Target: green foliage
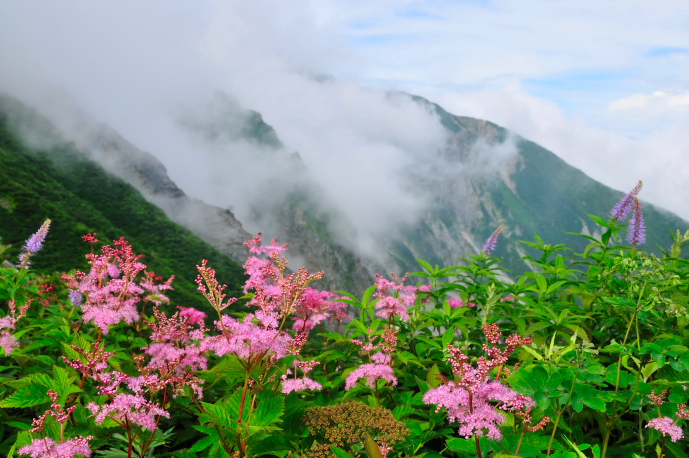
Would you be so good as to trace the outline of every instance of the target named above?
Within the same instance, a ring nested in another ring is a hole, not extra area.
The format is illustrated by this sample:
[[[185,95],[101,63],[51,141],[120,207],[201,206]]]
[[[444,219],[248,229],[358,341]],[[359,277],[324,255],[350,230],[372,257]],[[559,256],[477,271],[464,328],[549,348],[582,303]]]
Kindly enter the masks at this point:
[[[686,457],[688,444],[647,425],[652,420],[667,416],[681,431],[689,417],[689,261],[681,255],[687,238],[679,233],[663,257],[617,244],[624,229],[615,222],[592,216],[601,236],[581,235],[587,244],[578,254],[563,245],[548,244],[538,236],[527,244],[534,252],[524,258],[530,270],[510,281],[500,272],[500,260],[483,254],[467,256],[459,266],[441,267],[419,259],[420,271],[412,274],[425,287],[417,291],[405,321],[398,316],[381,317],[381,308],[389,298],[373,285],[360,298],[343,292],[337,300],[348,305],[352,318],[347,324],[316,327],[301,351],[277,357],[206,354],[209,368],[196,374],[203,383],[203,399],[197,399],[188,385],[172,393],[166,388],[150,391],[151,399],[171,416],[157,416],[153,430],[133,426],[115,415],[96,423],[92,403],[103,405],[111,401],[91,379],[62,359],[88,361],[82,355],[101,347],[116,354],[107,359],[109,369],[132,377],[147,376],[144,363],[152,356],[141,353],[151,342],[151,335],[166,319],[159,315],[135,323],[111,325],[106,333],[82,319],[82,310],[72,305],[65,285],[45,268],[40,271],[3,267],[0,271],[0,318],[18,317],[8,304],[30,305],[26,315],[0,330],[17,338],[17,347],[0,355],[0,454],[17,456],[20,448],[43,436],[58,442],[93,435],[89,446],[103,456],[120,457],[340,456],[363,457],[532,457],[589,458],[659,456]],[[497,324],[508,342],[513,334],[531,338],[486,374],[488,379],[533,400],[531,409],[504,408],[494,399],[489,407],[500,414],[499,439],[487,437],[487,428],[463,436],[457,432],[465,420],[448,421],[447,409],[428,404],[427,393],[465,380],[449,360],[460,352],[474,368],[486,356],[486,350],[502,351],[508,343],[491,343],[484,326]],[[282,393],[283,380],[294,375],[295,362],[319,362],[309,374],[323,389]],[[373,362],[376,351],[389,354],[392,380],[349,380],[355,370]],[[57,392],[59,409],[73,408],[64,424],[48,414],[40,431],[30,432],[34,420],[54,408],[47,390]],[[231,340],[234,332],[205,331],[206,335],[217,335]],[[389,296],[398,299],[409,291],[391,288]],[[24,241],[41,222],[19,236]],[[195,333],[195,342],[207,338]],[[189,365],[185,377],[194,372]]]
[[[226,255],[216,250],[187,230],[169,220],[162,210],[149,202],[134,188],[88,159],[73,145],[61,140],[44,150],[28,149],[18,138],[9,125],[6,112],[0,109],[0,236],[4,244],[12,244],[3,252],[10,257],[16,257],[28,235],[34,232],[47,217],[53,219],[50,237],[32,266],[37,272],[46,273],[87,268],[83,254],[88,245],[80,239],[84,234],[96,232],[101,242],[96,248],[124,235],[139,253],[144,254],[147,265],[159,275],[165,277],[176,276],[175,289],[169,295],[180,305],[207,308],[203,299],[196,292],[196,265],[207,258],[215,267],[231,294],[239,296],[244,277],[240,266]],[[0,102],[10,102],[0,98]]]

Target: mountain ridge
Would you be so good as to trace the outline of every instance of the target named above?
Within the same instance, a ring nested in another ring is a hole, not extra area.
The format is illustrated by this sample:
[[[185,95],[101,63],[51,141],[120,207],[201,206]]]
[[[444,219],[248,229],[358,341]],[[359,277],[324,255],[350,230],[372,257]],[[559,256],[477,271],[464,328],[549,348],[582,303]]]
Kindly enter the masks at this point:
[[[520,260],[532,250],[518,241],[538,233],[546,243],[565,243],[582,252],[587,242],[566,232],[595,234],[596,228],[585,216],[590,213],[605,217],[623,194],[593,180],[546,149],[489,121],[453,115],[438,105],[416,96],[409,96],[435,115],[447,132],[446,144],[439,151],[430,151],[399,178],[410,191],[426,195],[429,202],[420,217],[411,223],[399,224],[380,243],[380,251],[374,254],[357,251],[345,238],[356,239],[357,233],[332,204],[324,201],[319,187],[311,177],[309,169],[294,151],[285,172],[294,179],[273,185],[280,198],[268,206],[254,205],[252,226],[271,227],[281,243],[289,243],[291,255],[312,270],[325,270],[327,274],[319,288],[344,289],[360,294],[372,283],[374,273],[388,271],[405,272],[418,270],[416,258],[438,265],[454,265],[460,257],[479,252],[486,238],[500,225],[505,225],[495,255],[503,257],[505,270],[520,273],[530,268]],[[168,176],[164,166],[157,158],[140,150],[113,130],[87,119],[78,146],[93,159],[114,169],[115,173],[136,187],[148,200],[162,208],[171,218],[238,262],[243,262],[247,251],[241,243],[251,237],[231,211],[210,205],[186,195]],[[221,95],[208,107],[197,107],[182,115],[181,127],[213,143],[213,147],[230,153],[237,138],[258,144],[265,158],[285,147],[278,134],[257,112],[241,108],[231,97]],[[649,243],[669,244],[661,238],[663,229],[689,230],[689,222],[645,202]]]

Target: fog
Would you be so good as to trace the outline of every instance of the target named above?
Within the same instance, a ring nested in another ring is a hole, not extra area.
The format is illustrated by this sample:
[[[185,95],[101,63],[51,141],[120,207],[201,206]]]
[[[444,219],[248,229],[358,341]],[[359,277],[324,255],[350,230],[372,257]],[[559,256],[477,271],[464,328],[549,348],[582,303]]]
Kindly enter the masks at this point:
[[[297,151],[312,181],[322,192],[323,203],[334,207],[355,229],[360,250],[372,248],[376,240],[398,222],[412,221],[425,206],[424,197],[407,189],[400,174],[425,156],[439,151],[447,139],[435,115],[405,95],[364,89],[356,83],[356,75],[342,67],[356,68],[342,48],[322,33],[306,2],[194,2],[68,2],[60,4],[28,1],[0,4],[0,91],[14,95],[43,112],[73,139],[83,133],[73,115],[80,109],[108,125],[138,147],[158,157],[165,165],[171,177],[187,194],[223,208],[231,208],[250,231],[267,230],[252,223],[252,207],[283,198],[281,191],[290,180],[289,157]],[[275,130],[284,147],[268,155],[261,146],[242,140],[208,143],[179,122],[187,114],[201,116],[219,91],[232,96],[242,107],[258,111]]]

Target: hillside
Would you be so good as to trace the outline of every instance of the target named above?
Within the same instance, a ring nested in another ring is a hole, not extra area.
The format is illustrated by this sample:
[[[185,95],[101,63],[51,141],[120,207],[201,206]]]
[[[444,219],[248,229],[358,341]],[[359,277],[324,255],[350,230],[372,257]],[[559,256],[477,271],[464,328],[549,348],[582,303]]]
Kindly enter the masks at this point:
[[[218,271],[219,280],[227,284],[230,295],[240,295],[244,278],[242,268],[227,255],[210,246],[188,230],[169,220],[163,211],[145,199],[139,191],[124,181],[108,173],[99,165],[90,160],[72,144],[62,139],[49,123],[14,99],[0,97],[0,112],[0,235],[3,243],[13,245],[9,255],[16,257],[25,239],[34,232],[46,218],[51,218],[53,222],[43,250],[34,258],[33,269],[45,272],[87,268],[84,256],[90,250],[89,245],[81,240],[81,235],[97,231],[99,240],[108,241],[124,236],[129,240],[137,252],[145,255],[144,261],[149,269],[166,278],[175,274],[174,290],[170,294],[174,304],[207,308],[203,297],[195,291],[196,265],[206,258]],[[51,138],[52,146],[45,149],[28,148],[19,138],[15,128],[19,116],[29,117],[35,128]]]
[[[290,246],[289,255],[312,271],[325,270],[327,275],[316,286],[322,289],[346,290],[360,295],[373,281],[374,273],[417,271],[416,257],[437,265],[455,265],[461,257],[478,252],[486,239],[498,226],[505,224],[495,255],[504,258],[503,269],[516,275],[530,268],[520,259],[532,250],[520,240],[532,241],[536,233],[547,243],[563,243],[580,252],[586,247],[586,240],[566,233],[597,233],[587,213],[605,217],[623,194],[593,180],[546,149],[488,121],[454,115],[420,97],[412,98],[436,116],[446,133],[445,145],[438,150],[424,152],[400,179],[409,192],[426,196],[426,207],[414,222],[396,225],[377,244],[376,252],[358,252],[356,226],[345,218],[335,202],[326,202],[308,167],[294,151],[282,165],[283,181],[270,183],[272,201],[261,200],[261,196],[249,196],[249,202],[237,202],[251,207],[250,221],[238,221],[233,212],[190,197],[170,179],[163,164],[156,157],[136,147],[112,129],[81,112],[71,115],[78,127],[68,129],[76,146],[68,144],[37,114],[6,97],[0,99],[0,109],[25,138],[39,138],[51,147],[26,157],[54,175],[64,191],[93,208],[113,227],[134,239],[147,236],[141,243],[152,257],[168,252],[173,240],[156,235],[153,223],[142,215],[167,216],[212,246],[217,257],[222,253],[242,264],[247,254],[242,242],[250,237],[243,224],[271,234]],[[256,112],[242,108],[231,98],[219,93],[211,103],[190,108],[179,118],[179,131],[228,158],[249,143],[259,160],[272,161],[288,153],[278,133]],[[668,212],[644,202],[649,247],[670,245],[670,232],[689,229],[689,223]],[[92,160],[101,164],[120,178],[95,178],[92,168],[104,173]],[[38,227],[43,216],[36,216],[23,228],[22,237]],[[195,260],[179,271],[186,281],[193,279]],[[165,261],[166,273],[186,264],[173,258]],[[107,227],[79,219],[69,227]],[[23,148],[14,137],[9,137],[14,149]],[[110,198],[125,189],[128,197]],[[151,209],[130,215],[131,209]],[[135,198],[137,203],[118,206]],[[193,234],[183,230],[186,238]]]
[[[567,233],[595,234],[596,226],[586,215],[591,214],[607,218],[611,209],[623,194],[592,179],[544,148],[488,121],[452,115],[439,106],[417,97],[418,102],[426,105],[437,113],[440,121],[449,132],[448,143],[435,163],[456,173],[409,177],[416,190],[433,191],[433,203],[417,224],[400,229],[390,249],[390,253],[403,270],[415,269],[414,257],[447,266],[457,258],[478,251],[487,237],[501,224],[506,225],[494,254],[504,258],[503,266],[515,273],[521,273],[529,267],[519,260],[531,251],[521,240],[532,241],[536,233],[548,244],[564,243],[575,250],[583,251],[587,243],[585,239]],[[689,229],[689,223],[671,213],[644,202],[644,215],[646,219],[648,248],[657,252],[654,243],[666,248],[671,242],[670,234],[679,229],[683,231]]]

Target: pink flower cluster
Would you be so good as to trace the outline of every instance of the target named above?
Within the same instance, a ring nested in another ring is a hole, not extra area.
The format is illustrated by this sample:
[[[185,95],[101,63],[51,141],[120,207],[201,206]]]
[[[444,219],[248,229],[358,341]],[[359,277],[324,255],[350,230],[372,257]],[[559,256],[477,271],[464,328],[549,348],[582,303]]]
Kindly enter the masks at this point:
[[[169,419],[169,413],[145,398],[144,396],[160,389],[158,376],[145,377],[133,377],[117,371],[108,371],[108,361],[115,353],[106,351],[100,342],[96,342],[90,352],[75,346],[71,347],[83,356],[86,362],[79,360],[69,360],[63,357],[66,363],[83,373],[85,378],[92,378],[98,385],[98,393],[109,398],[107,404],[99,405],[93,402],[87,406],[92,412],[97,422],[102,423],[108,416],[121,425],[137,424],[151,430],[156,430],[156,416],[163,416]],[[125,393],[121,391],[123,385],[127,386],[134,394]]]
[[[661,432],[664,436],[669,435],[672,441],[675,442],[684,437],[683,430],[672,418],[663,416],[652,419],[647,423],[646,428],[652,428]],[[651,394],[646,396],[648,397],[653,405],[659,406],[665,403],[665,398],[669,390],[663,390],[660,394],[656,395],[654,389]],[[689,419],[689,411],[686,404],[679,404],[676,416],[677,420],[684,420]]]
[[[17,307],[14,299],[11,299],[8,305],[10,313],[6,316],[0,319],[0,347],[5,348],[5,353],[8,357],[19,344],[15,336],[10,331],[15,329],[17,321],[25,316],[33,300],[29,299],[26,304],[19,308],[19,313],[17,313]]]
[[[414,305],[416,301],[416,292],[420,290],[427,292],[428,288],[419,288],[412,286],[404,286],[408,274],[403,277],[398,284],[396,275],[392,273],[392,281],[388,280],[377,274],[375,284],[377,291],[373,296],[379,299],[375,307],[377,311],[376,315],[385,319],[391,319],[398,315],[403,321],[409,321],[408,308]]]
[[[63,442],[58,443],[49,437],[38,439],[34,439],[30,445],[27,445],[19,449],[19,453],[23,455],[28,455],[34,458],[72,458],[76,455],[82,455],[87,458],[91,456],[91,450],[88,443],[94,436],[83,437],[79,436],[74,438],[68,439]]]
[[[93,436],[83,437],[80,436],[58,443],[49,437],[33,440],[31,444],[25,446],[19,449],[19,454],[28,455],[34,458],[47,458],[51,457],[60,458],[72,458],[76,455],[83,455],[88,458],[92,453],[87,443],[94,438]],[[46,420],[48,416],[54,417],[59,423],[64,424],[77,406],[73,406],[65,409],[57,402],[59,394],[49,388],[48,394],[52,402],[51,408],[46,411],[38,418],[34,419],[30,432],[43,432]]]
[[[448,301],[450,307],[452,308],[471,307],[476,307],[476,304],[468,301],[466,303],[460,298],[450,298]]]
[[[347,307],[346,303],[332,301],[338,297],[329,291],[320,291],[308,286],[300,298],[300,299],[295,309],[293,318],[294,322],[293,329],[298,332],[307,332],[313,329],[317,325],[326,320],[337,322],[341,322],[350,319],[346,309]]]
[[[459,434],[468,438],[475,434],[479,436],[486,436],[491,439],[498,440],[502,437],[499,427],[505,420],[505,416],[499,411],[513,411],[535,406],[534,401],[517,393],[499,382],[493,381],[487,381],[469,390],[461,387],[454,382],[449,382],[429,391],[424,395],[423,400],[428,404],[436,404],[438,412],[442,408],[446,408],[449,420],[460,423]]]
[[[363,364],[358,368],[349,374],[346,380],[345,390],[349,390],[356,386],[357,381],[360,379],[366,379],[366,385],[371,389],[375,388],[376,383],[379,379],[383,379],[393,385],[397,385],[398,381],[394,374],[393,368],[386,364],[379,364],[372,363],[368,364]]]
[[[672,418],[668,417],[658,417],[651,420],[647,423],[646,428],[652,428],[657,430],[661,432],[664,436],[669,435],[672,441],[675,442],[680,439],[684,437],[682,428],[678,425],[675,422]]]
[[[104,246],[101,255],[93,254],[86,255],[92,268],[89,273],[78,272],[74,277],[62,277],[75,294],[70,295],[73,303],[81,305],[84,321],[93,321],[106,335],[109,331],[109,327],[123,320],[130,324],[140,319],[137,305],[148,290],[145,300],[152,299],[155,303],[168,300],[160,291],[170,289],[172,278],[163,284],[154,284],[157,278],[153,275],[147,274],[142,282],[137,283],[137,276],[147,267],[138,260],[143,256],[136,256],[126,239],[122,238],[118,241],[114,241],[114,246]],[[82,301],[79,295],[84,295],[86,300]]]
[[[397,333],[391,326],[387,326],[382,334],[380,343],[375,343],[378,337],[371,337],[372,332],[369,328],[369,342],[365,343],[357,340],[352,340],[353,343],[361,347],[360,353],[364,355],[368,355],[372,363],[364,364],[349,374],[346,380],[345,390],[349,390],[355,387],[359,379],[366,379],[367,386],[372,389],[376,387],[376,384],[379,379],[383,379],[393,385],[397,385],[398,381],[391,366],[392,358],[398,338]]]
[[[321,390],[323,386],[306,375],[320,362],[312,361],[304,361],[294,360],[295,371],[294,372],[295,378],[288,379],[289,371],[287,375],[283,375],[282,390],[283,393],[288,394],[293,391],[302,391],[306,389],[317,390]],[[297,370],[295,369],[301,369],[304,374],[303,378],[296,378]]]
[[[334,296],[330,293],[322,292],[308,287],[309,283],[322,277],[323,271],[310,275],[307,269],[301,268],[295,273],[287,274],[287,261],[280,253],[286,250],[286,245],[278,245],[274,239],[268,247],[261,244],[262,234],[245,243],[256,256],[250,256],[244,267],[249,277],[243,290],[253,296],[248,304],[257,308],[255,312],[238,319],[220,313],[237,299],[225,300],[224,285],[220,286],[215,277],[215,271],[204,262],[202,266],[197,266],[200,273],[197,279],[199,288],[219,314],[215,327],[221,334],[204,338],[200,343],[201,352],[213,351],[218,355],[232,354],[238,357],[244,367],[249,371],[262,361],[272,364],[285,356],[298,354],[308,338],[308,331],[321,321],[329,317],[340,317],[340,308],[329,305],[328,300]],[[283,390],[297,391],[304,388],[319,389],[320,385],[307,377],[283,382]],[[288,317],[293,314],[298,314],[294,328],[299,334],[294,338],[283,328]]]
[[[425,404],[436,404],[438,412],[441,408],[447,409],[449,420],[460,423],[459,433],[465,437],[478,436],[485,436],[498,441],[502,436],[499,426],[506,420],[502,411],[528,411],[536,404],[533,400],[518,393],[497,381],[490,380],[490,373],[493,369],[504,366],[512,352],[520,346],[530,343],[530,339],[515,335],[508,336],[506,349],[500,350],[497,346],[502,336],[496,324],[484,326],[487,343],[483,347],[491,359],[480,357],[476,368],[469,364],[468,357],[461,350],[448,344],[448,348],[451,356],[449,360],[457,381],[448,381],[434,389],[429,390],[423,397]]]
[[[76,406],[69,407],[66,410],[57,402],[60,395],[51,389],[47,392],[52,402],[51,409],[45,411],[43,415],[38,418],[33,420],[32,424],[33,428],[29,432],[42,432],[44,428],[45,422],[48,416],[54,417],[59,423],[64,424],[68,419],[71,414],[76,408]]]
[[[118,393],[112,399],[110,403],[102,405],[98,405],[94,401],[87,406],[92,412],[96,422],[101,423],[108,417],[123,425],[129,423],[139,425],[149,430],[154,431],[157,427],[156,416],[170,417],[169,413],[158,406],[151,403],[140,394],[134,394]]]
[[[256,362],[265,358],[273,361],[284,357],[288,355],[292,346],[292,337],[286,332],[277,329],[278,322],[273,315],[259,313],[246,315],[241,321],[223,314],[220,320],[215,322],[216,328],[221,334],[205,338],[201,343],[202,352],[213,351],[219,356],[227,354],[233,354],[251,365]]]
[[[185,385],[191,387],[199,400],[203,394],[202,386],[203,382],[194,373],[207,368],[207,358],[202,354],[206,351],[201,347],[201,342],[205,339],[203,321],[205,314],[193,308],[183,308],[182,312],[178,312],[169,318],[155,306],[154,313],[156,321],[149,323],[153,332],[151,337],[152,343],[143,350],[151,357],[146,365],[141,364],[139,368],[146,385],[153,386],[155,376],[155,387],[159,390],[169,385],[175,396],[183,394]]]

